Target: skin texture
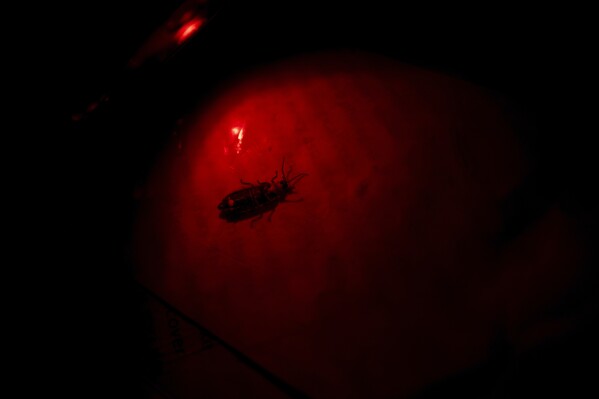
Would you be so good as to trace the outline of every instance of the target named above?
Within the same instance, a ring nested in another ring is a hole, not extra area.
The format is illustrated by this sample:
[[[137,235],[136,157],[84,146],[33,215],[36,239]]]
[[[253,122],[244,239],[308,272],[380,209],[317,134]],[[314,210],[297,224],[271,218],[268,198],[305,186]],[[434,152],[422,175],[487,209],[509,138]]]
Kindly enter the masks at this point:
[[[134,245],[138,281],[275,374],[314,397],[406,397],[441,379],[488,360],[499,340],[516,352],[527,350],[576,326],[578,314],[553,312],[580,282],[586,251],[573,220],[551,203],[535,220],[505,239],[506,201],[534,169],[517,139],[515,123],[501,103],[478,87],[448,76],[403,65],[379,56],[351,52],[303,56],[260,69],[232,81],[187,119],[181,132],[166,149],[141,193]],[[219,217],[217,206],[227,194],[242,188],[240,181],[270,181],[284,158],[295,173],[309,173],[297,184],[295,192],[277,206],[271,220],[228,222]]]

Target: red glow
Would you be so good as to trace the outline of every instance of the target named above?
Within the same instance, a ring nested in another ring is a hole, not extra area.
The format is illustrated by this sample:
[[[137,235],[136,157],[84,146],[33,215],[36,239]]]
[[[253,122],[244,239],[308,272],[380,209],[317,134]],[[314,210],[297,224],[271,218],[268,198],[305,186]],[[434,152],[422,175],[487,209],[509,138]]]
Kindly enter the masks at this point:
[[[187,23],[180,28],[176,34],[176,38],[179,45],[194,35],[203,24],[205,20],[204,19],[196,18]]]
[[[242,142],[244,137],[244,128],[242,127],[234,127],[230,130],[233,137],[234,135],[234,144],[236,153],[239,154],[241,151]]]
[[[533,324],[538,311],[558,292],[566,287],[570,271],[560,267],[576,256],[575,244],[561,245],[570,235],[557,214],[538,229],[536,240],[522,240],[519,247],[500,255],[485,239],[499,229],[499,203],[525,176],[525,164],[510,127],[493,101],[474,88],[444,76],[391,64],[386,59],[349,57],[305,59],[254,74],[223,92],[188,130],[183,151],[167,151],[148,187],[157,194],[147,199],[137,227],[138,276],[143,283],[273,372],[315,397],[358,397],[354,376],[360,375],[361,396],[405,397],[429,383],[483,360],[492,341],[493,326],[505,323],[506,331],[518,333]],[[271,221],[228,223],[218,217],[217,203],[244,182],[269,181],[283,158],[297,172],[310,173],[297,189],[302,202],[281,203]]]

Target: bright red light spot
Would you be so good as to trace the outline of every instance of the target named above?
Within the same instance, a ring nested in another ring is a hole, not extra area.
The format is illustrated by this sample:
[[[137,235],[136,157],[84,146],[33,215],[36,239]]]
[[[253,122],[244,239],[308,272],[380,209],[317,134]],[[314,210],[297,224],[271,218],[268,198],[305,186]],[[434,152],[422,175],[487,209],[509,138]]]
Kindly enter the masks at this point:
[[[232,135],[237,137],[237,141],[235,146],[236,148],[236,152],[238,155],[241,151],[241,147],[244,135],[244,128],[242,127],[233,127],[231,130]]]
[[[191,37],[204,23],[204,19],[197,18],[190,21],[181,27],[176,33],[176,37],[178,44],[180,44]]]

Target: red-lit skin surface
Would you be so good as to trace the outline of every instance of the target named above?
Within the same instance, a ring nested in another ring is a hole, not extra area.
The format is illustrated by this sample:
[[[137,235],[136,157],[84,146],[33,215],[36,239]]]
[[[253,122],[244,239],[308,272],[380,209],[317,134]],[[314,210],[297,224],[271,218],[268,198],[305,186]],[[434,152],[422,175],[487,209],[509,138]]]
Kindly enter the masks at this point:
[[[313,397],[399,397],[415,392],[430,383],[485,360],[494,337],[502,330],[515,349],[525,349],[571,324],[545,316],[544,311],[560,298],[577,277],[576,263],[582,253],[569,220],[558,209],[551,209],[540,222],[503,248],[493,244],[501,226],[500,204],[530,171],[505,112],[491,97],[472,85],[443,75],[410,67],[377,56],[355,53],[342,53],[299,58],[258,71],[229,84],[214,100],[188,119],[188,130],[168,147],[144,190],[136,236],[137,269],[140,282],[273,372]],[[243,187],[239,181],[270,181],[284,158],[294,173],[308,173],[289,198],[303,201],[279,204],[269,223],[266,215],[260,220],[229,223],[219,218],[217,206],[228,193]]]

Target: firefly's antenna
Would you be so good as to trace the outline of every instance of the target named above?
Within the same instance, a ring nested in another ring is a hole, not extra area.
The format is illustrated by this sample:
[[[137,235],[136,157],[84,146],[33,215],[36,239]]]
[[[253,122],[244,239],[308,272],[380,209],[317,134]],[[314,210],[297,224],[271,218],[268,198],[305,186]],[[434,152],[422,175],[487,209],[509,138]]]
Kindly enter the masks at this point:
[[[288,180],[288,182],[289,184],[294,186],[303,178],[309,175],[307,174],[309,173],[299,173],[299,174],[295,176]]]

